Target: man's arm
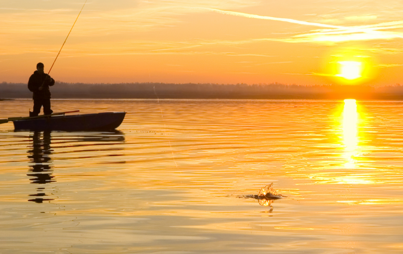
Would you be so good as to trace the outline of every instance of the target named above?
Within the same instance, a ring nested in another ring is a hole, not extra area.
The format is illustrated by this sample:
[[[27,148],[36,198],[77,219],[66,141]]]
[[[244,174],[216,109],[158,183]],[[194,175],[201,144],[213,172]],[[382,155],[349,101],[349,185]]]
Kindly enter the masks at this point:
[[[41,91],[42,91],[45,85],[49,86],[53,86],[55,83],[55,82],[53,78],[51,78],[47,73],[43,82],[39,87],[38,90]]]
[[[45,81],[48,86],[53,86],[55,84],[55,80],[48,75],[49,74],[45,74],[47,75]]]

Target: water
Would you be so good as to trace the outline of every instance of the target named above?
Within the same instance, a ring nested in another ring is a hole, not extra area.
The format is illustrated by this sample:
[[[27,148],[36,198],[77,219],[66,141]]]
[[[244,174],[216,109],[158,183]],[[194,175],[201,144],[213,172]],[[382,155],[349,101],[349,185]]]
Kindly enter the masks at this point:
[[[65,111],[80,109],[82,113],[109,111],[128,111],[126,119],[116,132],[14,132],[11,122],[0,126],[0,253],[263,253],[403,253],[403,145],[402,130],[403,102],[308,101],[276,100],[258,101],[248,100],[160,100],[92,100],[54,100],[53,111]],[[26,115],[32,104],[31,100],[0,101],[0,116],[5,117]],[[273,201],[261,202],[248,196],[258,194],[261,188],[272,183],[277,192],[287,197]]]

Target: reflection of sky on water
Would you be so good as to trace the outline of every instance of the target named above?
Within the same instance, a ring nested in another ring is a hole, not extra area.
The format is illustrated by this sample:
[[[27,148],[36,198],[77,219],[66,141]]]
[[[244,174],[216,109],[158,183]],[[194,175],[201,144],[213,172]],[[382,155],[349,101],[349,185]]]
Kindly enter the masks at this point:
[[[101,150],[108,151],[116,151],[113,145],[116,141],[118,145],[125,140],[123,133],[119,131],[109,132],[53,132],[47,131],[42,132],[35,132],[29,133],[30,147],[28,151],[29,165],[29,171],[27,174],[32,184],[37,184],[36,193],[29,195],[29,201],[37,203],[42,203],[45,201],[51,201],[55,199],[56,187],[50,184],[57,182],[53,172],[54,162],[51,157],[56,155],[56,164],[59,162],[61,153],[62,155],[67,147],[69,153],[78,153],[80,156],[73,157],[69,157],[70,159],[79,158],[89,159],[99,157],[97,146],[109,146]],[[108,156],[118,156],[115,154],[109,154]],[[52,139],[54,143],[54,147],[52,147]]]
[[[130,112],[119,130],[125,133],[51,133],[51,154],[47,154],[54,182],[39,185],[29,182],[27,175],[27,151],[33,142],[28,133],[0,132],[0,162],[3,166],[0,172],[0,213],[7,227],[0,227],[1,241],[17,251],[53,252],[57,250],[73,253],[87,253],[89,249],[97,253],[154,253],[159,252],[224,253],[402,253],[401,245],[403,194],[401,186],[403,161],[400,116],[402,103],[323,101],[160,101],[108,101],[100,102],[67,100],[58,102],[62,110],[79,107],[87,110],[99,107]],[[261,187],[274,182],[274,188],[287,197],[261,207],[255,199],[235,198],[239,195],[257,195]],[[40,204],[26,201],[28,195],[38,193],[38,186],[45,186],[44,193],[54,200]],[[16,101],[8,108],[18,108],[20,101]],[[178,163],[178,168],[172,160],[172,150]],[[43,150],[44,133],[39,137]],[[159,107],[163,110],[164,118],[162,122]]]

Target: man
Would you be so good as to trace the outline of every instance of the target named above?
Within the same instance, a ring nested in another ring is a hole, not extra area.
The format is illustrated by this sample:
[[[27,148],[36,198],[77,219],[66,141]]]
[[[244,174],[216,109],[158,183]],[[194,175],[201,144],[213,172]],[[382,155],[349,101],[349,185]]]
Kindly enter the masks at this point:
[[[40,62],[37,65],[37,70],[31,76],[28,83],[28,87],[31,92],[33,92],[34,107],[33,112],[30,112],[30,117],[39,115],[42,105],[44,109],[44,114],[47,115],[52,114],[51,105],[50,101],[51,95],[49,88],[49,86],[54,86],[55,82],[48,74],[44,73],[44,64]]]

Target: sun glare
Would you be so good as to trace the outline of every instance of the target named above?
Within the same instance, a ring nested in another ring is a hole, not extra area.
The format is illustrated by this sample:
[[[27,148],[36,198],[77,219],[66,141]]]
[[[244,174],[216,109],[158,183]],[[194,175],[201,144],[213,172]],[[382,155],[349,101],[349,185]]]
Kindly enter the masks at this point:
[[[349,80],[353,80],[361,77],[362,65],[362,63],[361,62],[351,61],[342,61],[338,63],[341,65],[340,72],[341,73],[336,76],[342,77]]]

